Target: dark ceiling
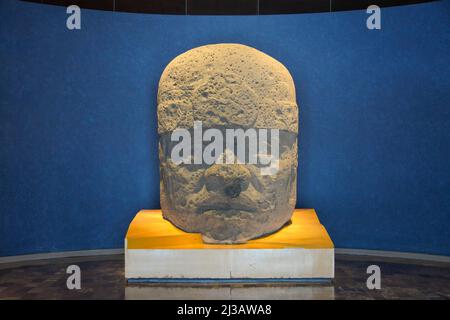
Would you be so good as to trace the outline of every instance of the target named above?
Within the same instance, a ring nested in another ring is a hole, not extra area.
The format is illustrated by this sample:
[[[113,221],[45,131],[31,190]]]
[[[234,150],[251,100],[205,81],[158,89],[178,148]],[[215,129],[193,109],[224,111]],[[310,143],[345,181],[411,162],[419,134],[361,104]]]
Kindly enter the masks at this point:
[[[77,5],[81,8],[115,11],[142,13],[173,14],[184,15],[254,15],[303,13],[324,12],[364,9],[371,5],[377,5],[381,7],[404,5],[426,2],[432,2],[428,0],[318,0],[24,0],[22,1],[64,6]]]

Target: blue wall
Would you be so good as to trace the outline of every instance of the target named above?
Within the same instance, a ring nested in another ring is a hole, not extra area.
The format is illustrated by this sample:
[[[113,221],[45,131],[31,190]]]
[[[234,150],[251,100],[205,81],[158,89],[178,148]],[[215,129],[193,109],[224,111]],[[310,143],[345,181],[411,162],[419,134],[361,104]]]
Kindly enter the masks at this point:
[[[132,14],[82,10],[82,30],[73,32],[66,29],[66,8],[19,2],[14,0],[1,0],[0,5],[0,140],[0,256],[41,252],[121,247],[128,224],[139,208],[159,208],[159,187],[156,124],[156,94],[159,77],[165,65],[178,54],[199,45],[223,42],[236,42],[253,46],[273,56],[286,65],[295,78],[301,110],[300,157],[298,207],[316,207],[323,223],[328,229],[337,247],[378,249],[450,255],[450,2],[438,2],[411,6],[382,9],[382,31],[370,31],[365,28],[366,11],[296,15],[249,17],[193,17]]]

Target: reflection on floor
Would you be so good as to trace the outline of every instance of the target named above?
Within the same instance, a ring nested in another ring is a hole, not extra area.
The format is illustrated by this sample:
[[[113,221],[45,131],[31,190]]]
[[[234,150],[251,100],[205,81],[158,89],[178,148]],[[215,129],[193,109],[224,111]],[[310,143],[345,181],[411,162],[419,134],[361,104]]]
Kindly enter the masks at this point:
[[[188,299],[211,300],[269,300],[271,299],[294,300],[298,299],[307,300],[317,299],[326,300],[334,299],[334,287],[330,285],[280,285],[275,284],[269,285],[236,285],[196,286],[152,285],[133,285],[125,286],[125,299],[136,300],[150,299],[153,300],[179,300]]]
[[[35,262],[31,265],[9,264],[0,265],[0,299],[450,299],[450,263],[427,263],[417,261],[413,263],[407,260],[360,257],[337,255],[334,282],[327,284],[307,284],[285,283],[253,284],[204,284],[200,285],[188,284],[177,285],[173,284],[127,284],[124,279],[124,261],[121,255],[116,256],[55,259]],[[76,263],[81,269],[81,290],[68,290],[66,284],[67,276],[66,267]],[[368,276],[366,272],[368,265],[378,265],[381,270],[381,290],[369,290],[365,284]]]

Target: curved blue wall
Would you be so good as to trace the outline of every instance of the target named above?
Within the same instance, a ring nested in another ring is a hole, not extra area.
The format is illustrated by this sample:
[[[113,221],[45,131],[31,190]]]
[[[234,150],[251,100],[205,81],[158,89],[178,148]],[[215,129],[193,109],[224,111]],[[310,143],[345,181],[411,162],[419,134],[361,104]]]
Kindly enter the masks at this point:
[[[366,11],[276,16],[245,16],[229,17],[145,15],[82,10],[82,29],[74,32],[67,29],[65,8],[4,0],[0,4],[0,138],[0,256],[41,252],[121,247],[128,224],[139,208],[159,208],[159,178],[156,125],[156,94],[159,77],[165,65],[178,54],[199,45],[222,42],[238,42],[258,48],[285,64],[295,79],[300,107],[300,159],[298,207],[315,207],[320,218],[329,231],[337,247],[377,249],[450,255],[450,21],[449,1],[382,9],[382,31],[370,31],[365,27]]]

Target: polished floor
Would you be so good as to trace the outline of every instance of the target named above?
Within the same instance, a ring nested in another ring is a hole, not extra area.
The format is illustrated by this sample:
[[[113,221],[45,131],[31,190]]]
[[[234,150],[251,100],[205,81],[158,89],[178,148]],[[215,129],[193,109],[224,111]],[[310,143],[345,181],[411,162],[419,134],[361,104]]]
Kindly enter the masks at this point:
[[[335,266],[335,279],[330,283],[319,284],[281,283],[259,284],[204,284],[200,285],[188,284],[127,284],[124,278],[124,263],[122,255],[113,256],[55,259],[38,261],[25,265],[18,263],[7,265],[0,265],[0,299],[446,299],[450,299],[450,264],[418,261],[337,255]],[[68,290],[66,283],[68,276],[66,272],[67,266],[77,264],[81,270],[81,290]],[[368,290],[366,283],[368,276],[367,267],[371,265],[378,265],[381,271],[381,290]]]

